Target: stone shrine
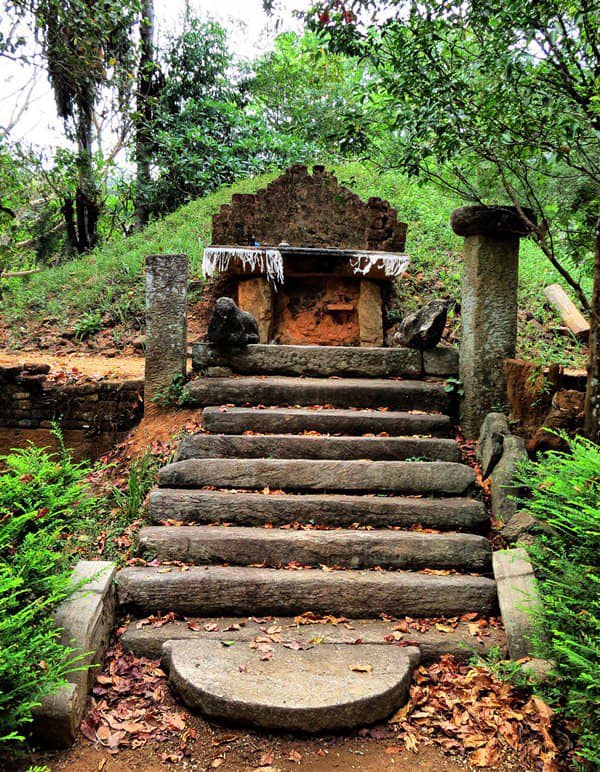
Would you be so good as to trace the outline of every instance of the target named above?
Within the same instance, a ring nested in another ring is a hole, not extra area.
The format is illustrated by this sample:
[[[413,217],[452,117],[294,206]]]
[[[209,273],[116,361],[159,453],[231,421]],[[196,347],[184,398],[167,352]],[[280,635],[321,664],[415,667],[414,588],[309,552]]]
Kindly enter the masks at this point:
[[[236,303],[257,318],[261,343],[381,346],[383,342],[383,301],[386,285],[406,270],[409,260],[404,253],[407,225],[398,220],[397,211],[382,199],[373,197],[364,202],[320,166],[314,166],[312,176],[305,167],[296,165],[256,194],[238,194],[213,217],[212,243],[204,252],[203,271],[206,276],[221,272],[236,277]]]

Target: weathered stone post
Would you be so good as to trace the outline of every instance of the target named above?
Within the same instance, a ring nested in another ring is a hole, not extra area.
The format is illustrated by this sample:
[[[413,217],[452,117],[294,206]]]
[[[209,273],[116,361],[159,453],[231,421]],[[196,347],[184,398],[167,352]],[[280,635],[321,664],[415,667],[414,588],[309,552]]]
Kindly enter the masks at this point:
[[[460,377],[465,391],[461,406],[462,425],[466,438],[476,439],[485,415],[505,404],[507,399],[504,361],[515,356],[517,329],[517,296],[519,239],[529,233],[529,229],[513,207],[466,206],[453,211],[450,222],[455,233],[464,237],[464,268],[462,292],[462,332],[460,350]],[[534,215],[531,210],[524,210],[527,217],[533,222]]]
[[[156,254],[147,256],[146,265],[146,344],[144,401],[146,411],[151,407],[153,398],[160,393],[165,393],[173,381],[175,375],[186,375],[187,341],[187,304],[188,258],[186,254]]]

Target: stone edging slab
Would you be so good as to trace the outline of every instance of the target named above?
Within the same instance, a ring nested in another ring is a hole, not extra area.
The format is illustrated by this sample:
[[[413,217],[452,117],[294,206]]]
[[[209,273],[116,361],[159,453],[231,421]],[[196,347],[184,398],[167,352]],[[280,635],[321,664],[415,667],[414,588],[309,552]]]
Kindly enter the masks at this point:
[[[499,604],[505,630],[509,655],[514,660],[534,656],[532,638],[534,631],[534,620],[541,603],[532,565],[524,548],[497,551],[493,553],[493,567],[497,588]]]
[[[74,583],[86,582],[72,596],[57,607],[54,616],[57,626],[61,628],[60,642],[73,648],[76,653],[86,653],[79,665],[96,665],[102,660],[115,624],[116,610],[115,564],[109,561],[80,561],[75,567],[71,578]],[[90,667],[86,670],[77,670],[67,675],[68,683],[44,699],[34,715],[34,732],[39,742],[56,747],[67,747],[74,741],[86,708],[88,692],[94,680],[96,668]]]

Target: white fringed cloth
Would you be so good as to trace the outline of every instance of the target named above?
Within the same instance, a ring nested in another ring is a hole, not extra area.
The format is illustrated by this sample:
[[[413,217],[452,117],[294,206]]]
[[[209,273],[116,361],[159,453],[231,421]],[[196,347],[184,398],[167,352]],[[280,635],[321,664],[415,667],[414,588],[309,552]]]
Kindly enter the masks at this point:
[[[227,271],[232,261],[240,263],[243,269],[266,274],[270,281],[277,284],[284,284],[284,268],[283,257],[280,251],[275,248],[232,247],[226,246],[209,246],[204,249],[202,269],[205,277]],[[386,277],[392,278],[400,276],[405,272],[410,262],[410,258],[406,255],[389,253],[352,251],[349,257],[349,262],[354,273],[366,276],[373,269],[383,269]]]

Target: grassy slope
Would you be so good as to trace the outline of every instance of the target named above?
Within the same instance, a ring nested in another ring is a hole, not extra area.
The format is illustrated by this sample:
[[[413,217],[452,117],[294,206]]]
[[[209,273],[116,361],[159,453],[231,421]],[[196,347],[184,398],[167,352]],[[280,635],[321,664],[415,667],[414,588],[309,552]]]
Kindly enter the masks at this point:
[[[7,282],[0,306],[6,342],[15,345],[24,340],[32,340],[44,326],[73,327],[77,330],[92,332],[99,327],[115,327],[117,341],[119,327],[141,326],[143,318],[143,268],[145,256],[153,252],[186,252],[190,257],[192,276],[200,276],[202,248],[210,239],[211,215],[236,192],[254,192],[277,175],[273,174],[244,180],[191,203],[132,237],[113,241],[91,254],[25,279],[14,279]],[[407,250],[412,257],[410,281],[404,283],[401,297],[403,308],[410,308],[437,295],[459,298],[462,266],[460,254],[461,240],[452,233],[449,224],[450,213],[460,202],[443,196],[437,189],[407,179],[395,172],[381,174],[366,165],[356,163],[343,165],[336,170],[339,180],[363,197],[378,195],[389,200],[409,224]],[[521,248],[519,352],[527,357],[578,365],[583,361],[581,347],[574,341],[543,332],[543,328],[557,325],[557,318],[543,306],[543,287],[560,278],[532,242],[524,241]]]

